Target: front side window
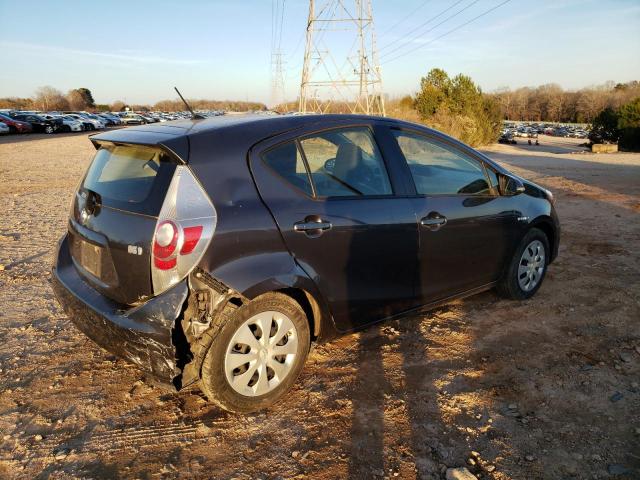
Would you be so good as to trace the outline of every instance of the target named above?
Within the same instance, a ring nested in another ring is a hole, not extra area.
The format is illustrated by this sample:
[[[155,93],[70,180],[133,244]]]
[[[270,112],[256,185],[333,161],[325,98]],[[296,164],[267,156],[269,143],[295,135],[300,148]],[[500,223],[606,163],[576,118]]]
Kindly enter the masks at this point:
[[[352,128],[336,129],[315,134],[301,139],[300,143],[308,164],[312,180],[315,186],[317,197],[377,195],[392,195],[392,189],[382,157],[378,150],[370,130],[365,127],[354,127]]]
[[[400,131],[393,131],[399,146],[408,163],[418,194],[423,195],[490,195],[492,191],[481,163],[455,148],[437,140],[412,133]]]

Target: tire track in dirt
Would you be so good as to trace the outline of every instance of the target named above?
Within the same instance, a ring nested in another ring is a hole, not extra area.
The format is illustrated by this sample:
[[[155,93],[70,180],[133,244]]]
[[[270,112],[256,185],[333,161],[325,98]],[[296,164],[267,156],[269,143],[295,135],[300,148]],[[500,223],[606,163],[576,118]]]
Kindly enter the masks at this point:
[[[89,452],[93,454],[104,455],[116,454],[122,449],[135,450],[157,447],[158,443],[162,444],[163,448],[170,446],[180,446],[199,441],[211,441],[210,429],[200,420],[194,421],[180,421],[157,425],[117,427],[109,430],[73,435],[71,432],[51,435],[41,441],[33,443],[23,461],[36,461],[61,453],[65,456],[71,453],[78,454]],[[0,461],[11,461],[13,457],[0,457]]]

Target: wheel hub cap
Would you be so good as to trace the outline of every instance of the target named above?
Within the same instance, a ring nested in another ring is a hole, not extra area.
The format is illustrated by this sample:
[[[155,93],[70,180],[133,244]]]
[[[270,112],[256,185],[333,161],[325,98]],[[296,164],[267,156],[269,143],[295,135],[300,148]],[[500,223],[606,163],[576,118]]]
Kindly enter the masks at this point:
[[[543,244],[538,240],[534,240],[523,251],[520,261],[518,271],[518,282],[520,287],[523,291],[527,292],[536,287],[540,281],[546,265],[545,260],[545,250]]]
[[[279,385],[289,373],[296,360],[298,341],[297,330],[289,317],[281,312],[267,311],[255,315],[244,322],[233,335],[226,349],[225,362],[224,368],[227,381],[236,392],[246,396],[259,396],[268,393]]]

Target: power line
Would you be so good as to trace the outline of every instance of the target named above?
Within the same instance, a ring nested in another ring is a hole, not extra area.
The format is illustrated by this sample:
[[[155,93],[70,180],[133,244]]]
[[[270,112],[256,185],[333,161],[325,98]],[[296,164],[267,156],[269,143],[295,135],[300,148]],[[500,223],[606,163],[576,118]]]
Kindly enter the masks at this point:
[[[381,57],[386,57],[410,44],[421,37],[425,34],[430,32],[434,30],[438,27],[449,21],[468,9],[480,0],[474,0],[466,6],[456,12],[435,25],[424,31],[423,31],[416,36],[408,40],[404,43],[383,54]]]
[[[378,35],[379,38],[384,36],[406,20],[411,17],[426,5],[430,0],[425,0],[424,2],[419,5],[419,6],[404,17],[398,21]]]
[[[280,28],[278,44],[278,51],[280,51],[281,47],[282,39],[283,27],[284,13],[286,0],[282,0],[282,6],[280,22]]]
[[[423,27],[427,25],[432,21],[439,17],[459,4],[465,0],[458,0],[436,15],[430,18],[426,21],[411,30],[401,37],[399,37],[387,44],[381,47],[380,52],[399,42],[406,39],[406,37],[410,35]]]
[[[418,45],[418,46],[403,53],[382,63],[386,64],[390,63],[411,53],[417,50],[421,49],[446,36],[462,28],[467,25],[499,8],[507,3],[508,3],[512,0],[506,0],[501,3],[489,9],[475,17],[442,34],[423,44]]]
[[[281,49],[283,29],[285,6],[286,0],[282,0],[282,5],[279,0],[272,0],[272,21],[271,44],[271,104],[277,105],[284,101],[284,82],[282,54]]]

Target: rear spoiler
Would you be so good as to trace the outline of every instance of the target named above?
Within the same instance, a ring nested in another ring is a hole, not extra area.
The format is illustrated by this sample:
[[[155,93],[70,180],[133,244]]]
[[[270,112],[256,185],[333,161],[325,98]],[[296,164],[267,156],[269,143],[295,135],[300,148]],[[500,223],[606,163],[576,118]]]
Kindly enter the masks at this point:
[[[131,128],[124,128],[91,135],[89,137],[95,148],[98,149],[101,142],[108,142],[116,144],[129,144],[153,146],[158,146],[172,154],[181,164],[187,164],[189,157],[189,141],[188,136],[181,132],[179,134]]]

